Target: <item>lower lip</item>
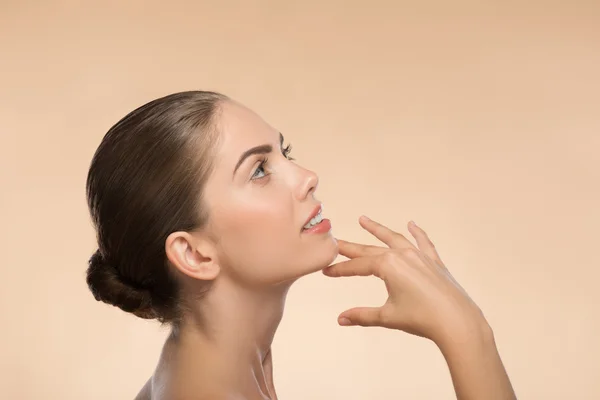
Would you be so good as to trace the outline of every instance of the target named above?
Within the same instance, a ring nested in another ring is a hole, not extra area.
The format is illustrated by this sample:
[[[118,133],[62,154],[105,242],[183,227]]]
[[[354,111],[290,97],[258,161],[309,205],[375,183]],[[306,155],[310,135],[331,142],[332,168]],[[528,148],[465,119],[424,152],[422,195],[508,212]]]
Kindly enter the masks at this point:
[[[303,228],[302,233],[311,234],[317,234],[326,233],[330,231],[331,229],[331,223],[329,219],[323,219],[319,224],[315,225],[308,229],[304,229]]]

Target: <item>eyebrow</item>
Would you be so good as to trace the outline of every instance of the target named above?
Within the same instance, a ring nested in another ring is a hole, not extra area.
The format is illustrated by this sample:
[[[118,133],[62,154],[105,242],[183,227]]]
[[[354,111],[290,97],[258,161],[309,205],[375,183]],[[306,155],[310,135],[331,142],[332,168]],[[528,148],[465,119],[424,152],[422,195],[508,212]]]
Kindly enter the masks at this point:
[[[234,169],[233,176],[246,159],[251,156],[257,154],[265,154],[269,153],[273,151],[273,146],[269,144],[264,144],[249,149],[244,152],[240,157]],[[280,146],[282,146],[284,141],[284,137],[281,132],[279,133],[280,139]]]

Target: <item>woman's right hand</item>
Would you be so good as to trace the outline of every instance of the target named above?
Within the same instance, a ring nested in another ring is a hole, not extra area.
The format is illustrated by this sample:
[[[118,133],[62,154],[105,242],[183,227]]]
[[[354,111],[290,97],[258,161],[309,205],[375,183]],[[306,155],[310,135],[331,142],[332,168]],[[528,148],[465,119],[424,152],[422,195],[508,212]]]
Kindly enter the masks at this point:
[[[339,253],[351,259],[331,265],[324,270],[325,274],[332,277],[365,275],[376,275],[385,282],[389,297],[383,306],[353,308],[342,313],[338,318],[341,325],[379,326],[397,329],[413,334],[429,338],[438,345],[448,364],[457,398],[461,400],[516,400],[516,396],[497,350],[492,332],[480,309],[454,279],[440,258],[433,244],[424,231],[415,225],[408,224],[409,231],[416,240],[418,248],[402,235],[364,217],[359,220],[362,226],[389,247],[369,246],[338,240]]]
[[[410,223],[408,229],[415,239],[418,246],[413,245],[405,236],[363,216],[359,221],[362,227],[388,246],[384,247],[358,244],[338,239],[339,253],[350,259],[332,265],[323,270],[324,274],[331,277],[374,275],[384,280],[389,296],[385,304],[379,307],[356,307],[341,313],[337,321],[342,325],[378,326],[400,330],[430,339],[439,345],[444,345],[446,341],[469,340],[473,334],[479,334],[488,329],[487,322],[478,306],[473,302],[464,290],[454,279],[442,261],[434,245],[422,229]]]

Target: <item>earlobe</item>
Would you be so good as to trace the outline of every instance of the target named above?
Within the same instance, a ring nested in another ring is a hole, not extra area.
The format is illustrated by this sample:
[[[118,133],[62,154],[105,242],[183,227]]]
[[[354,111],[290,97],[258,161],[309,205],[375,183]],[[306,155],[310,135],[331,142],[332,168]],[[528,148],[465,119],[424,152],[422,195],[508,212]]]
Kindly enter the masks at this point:
[[[212,249],[208,243],[204,243],[199,239],[186,232],[173,232],[167,239],[165,243],[165,249],[167,257],[171,264],[180,272],[192,278],[202,280],[213,280],[218,276],[220,269]]]

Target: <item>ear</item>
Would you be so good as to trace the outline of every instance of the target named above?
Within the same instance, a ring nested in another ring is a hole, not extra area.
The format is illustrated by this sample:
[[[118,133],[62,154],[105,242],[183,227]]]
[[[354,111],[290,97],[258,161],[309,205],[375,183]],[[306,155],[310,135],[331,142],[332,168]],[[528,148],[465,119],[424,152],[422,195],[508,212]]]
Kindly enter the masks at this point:
[[[187,232],[173,232],[167,238],[165,244],[165,250],[168,259],[175,268],[180,272],[190,277],[201,280],[213,280],[218,276],[220,269],[216,259],[216,252],[214,247],[210,241],[204,238],[196,237]]]

